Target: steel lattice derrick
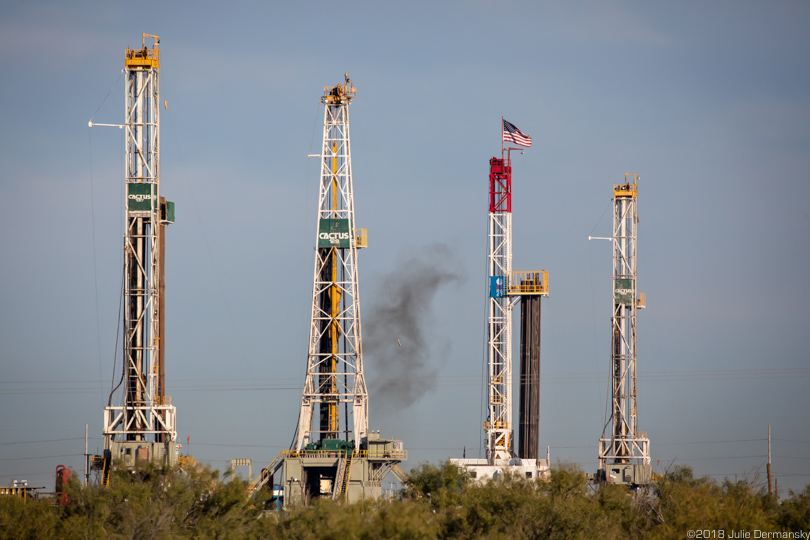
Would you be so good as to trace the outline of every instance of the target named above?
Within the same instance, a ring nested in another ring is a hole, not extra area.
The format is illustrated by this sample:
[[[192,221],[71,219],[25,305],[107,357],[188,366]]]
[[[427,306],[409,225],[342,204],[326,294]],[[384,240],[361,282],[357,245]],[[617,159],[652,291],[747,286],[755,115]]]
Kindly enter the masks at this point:
[[[490,206],[488,232],[488,258],[487,263],[491,289],[488,304],[487,337],[488,391],[488,417],[484,425],[487,443],[487,457],[490,463],[500,460],[509,460],[512,456],[512,406],[511,402],[512,370],[511,356],[512,340],[512,323],[511,316],[513,301],[506,294],[506,284],[511,272],[511,163],[507,160],[492,158],[490,162]],[[496,292],[492,291],[494,281]]]
[[[358,443],[368,432],[368,397],[363,370],[357,265],[358,235],[355,228],[348,107],[355,94],[355,90],[347,76],[344,84],[324,88],[324,121],[319,190],[319,202],[309,347],[305,380],[295,448],[301,451],[308,443],[327,438],[353,438]],[[320,424],[314,429],[312,423],[317,405]],[[340,409],[342,403],[345,409],[342,415]],[[349,415],[353,422],[349,428]]]
[[[636,342],[636,318],[638,309],[644,307],[643,296],[637,292],[637,175],[626,174],[624,184],[614,185],[613,240],[613,263],[614,299],[611,320],[611,412],[599,443],[599,466],[603,471],[609,462],[622,464],[640,462],[646,465],[650,463],[649,444],[646,433],[638,430],[636,370],[637,365]],[[610,424],[610,439],[606,436]]]
[[[125,71],[125,113],[126,161],[125,180],[127,189],[126,212],[124,279],[124,381],[123,404],[119,407],[108,406],[105,410],[104,436],[106,450],[115,440],[144,441],[149,434],[156,434],[159,441],[176,439],[174,406],[168,405],[158,379],[162,373],[161,356],[161,315],[162,235],[166,221],[162,213],[164,203],[160,196],[160,127],[159,53],[156,36],[153,48],[146,47],[144,34],[143,49],[126,50]]]

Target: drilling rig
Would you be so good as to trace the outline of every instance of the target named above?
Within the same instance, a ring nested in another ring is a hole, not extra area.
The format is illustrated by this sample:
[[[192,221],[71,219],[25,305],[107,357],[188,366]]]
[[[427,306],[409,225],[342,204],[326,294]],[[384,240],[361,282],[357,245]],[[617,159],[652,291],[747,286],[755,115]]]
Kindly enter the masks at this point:
[[[511,151],[520,148],[502,148],[502,156],[490,158],[489,188],[488,247],[487,266],[488,270],[487,367],[487,419],[484,423],[486,457],[482,459],[452,459],[451,461],[470,470],[480,481],[496,476],[506,470],[531,478],[545,475],[548,468],[548,458],[539,461],[539,434],[540,298],[548,295],[548,271],[512,271],[512,176]],[[512,396],[513,379],[512,356],[512,309],[521,301],[521,344],[519,430],[520,438],[518,452],[514,447],[514,438]],[[502,140],[528,146],[532,143],[528,137],[515,140],[508,135],[507,128],[516,129],[502,118],[504,128]]]
[[[597,482],[625,484],[635,488],[649,486],[652,479],[649,440],[645,431],[638,431],[636,371],[637,362],[636,347],[636,310],[646,308],[645,294],[637,292],[637,233],[638,215],[637,211],[638,175],[626,173],[624,183],[614,185],[613,234],[611,238],[613,246],[613,309],[611,319],[611,411],[603,429],[598,449],[599,467],[596,476]]]
[[[321,161],[316,236],[316,252],[306,373],[296,432],[290,450],[280,453],[251,488],[273,487],[274,475],[279,471],[285,506],[303,503],[319,497],[355,502],[365,498],[380,498],[383,478],[392,471],[400,478],[405,477],[398,464],[408,457],[401,440],[381,438],[379,431],[369,432],[369,398],[364,374],[357,263],[359,249],[367,246],[367,230],[355,228],[355,220],[349,128],[349,106],[357,91],[347,74],[343,83],[324,89],[321,102],[324,106],[323,140],[320,154],[314,155]]]
[[[160,195],[160,146],[159,37],[143,33],[142,48],[125,50],[125,120],[122,126],[125,131],[126,228],[124,237],[123,338],[123,372],[120,381],[110,394],[103,424],[104,450],[102,484],[108,485],[112,460],[121,460],[129,467],[134,467],[137,461],[148,460],[171,466],[177,461],[178,447],[176,443],[176,411],[165,391],[165,228],[174,221],[175,206]],[[120,388],[122,405],[112,406],[113,395]],[[147,46],[147,38],[153,38],[152,48]]]

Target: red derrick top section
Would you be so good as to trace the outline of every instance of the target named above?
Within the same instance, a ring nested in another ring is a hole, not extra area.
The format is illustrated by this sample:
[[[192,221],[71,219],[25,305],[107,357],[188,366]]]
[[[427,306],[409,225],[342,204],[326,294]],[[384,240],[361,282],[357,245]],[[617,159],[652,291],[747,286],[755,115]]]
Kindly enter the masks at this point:
[[[490,159],[490,197],[489,212],[511,212],[511,161],[494,157]]]

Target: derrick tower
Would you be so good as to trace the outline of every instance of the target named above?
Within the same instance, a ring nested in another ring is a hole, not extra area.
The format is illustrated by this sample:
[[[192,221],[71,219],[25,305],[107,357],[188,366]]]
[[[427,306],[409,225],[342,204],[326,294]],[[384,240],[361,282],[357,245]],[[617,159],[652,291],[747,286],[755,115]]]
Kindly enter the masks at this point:
[[[321,101],[324,105],[324,120],[320,175],[318,221],[307,370],[301,405],[295,448],[300,451],[308,444],[328,439],[362,440],[368,433],[368,397],[363,368],[357,265],[358,249],[366,246],[365,230],[355,228],[355,221],[349,131],[349,106],[357,91],[346,74],[344,84],[325,88]]]
[[[260,477],[248,488],[252,492],[264,489],[270,491],[284,507],[307,503],[314,498],[329,498],[350,503],[382,496],[382,480],[391,471],[402,481],[406,476],[398,464],[407,458],[402,441],[380,437],[380,432],[368,430],[369,400],[364,376],[357,265],[358,249],[368,246],[366,230],[355,228],[348,107],[357,92],[347,74],[343,83],[332,87],[325,87],[320,101],[324,104],[323,144],[317,157],[321,160],[317,220],[316,251],[306,372],[297,428],[290,449],[282,451],[261,472]]]
[[[626,173],[624,183],[614,185],[613,236],[613,309],[611,319],[611,410],[599,443],[597,480],[639,486],[648,485],[651,481],[649,442],[646,432],[638,430],[636,371],[637,362],[636,339],[636,311],[645,307],[645,294],[637,292],[637,189],[638,175]]]
[[[544,271],[512,271],[512,178],[511,151],[519,148],[503,148],[504,141],[527,147],[531,147],[531,138],[502,118],[502,156],[489,159],[488,236],[487,273],[488,284],[486,333],[487,337],[486,358],[487,417],[483,425],[485,436],[486,458],[472,458],[450,459],[452,463],[467,469],[479,481],[494,478],[506,471],[529,478],[545,476],[548,470],[548,454],[544,462],[538,459],[539,423],[540,321],[540,298],[548,295],[548,273]],[[519,448],[515,452],[513,418],[512,309],[521,301],[519,428]]]
[[[483,426],[486,436],[488,465],[494,465],[517,457],[538,460],[539,399],[540,309],[539,298],[548,295],[548,273],[544,271],[512,271],[512,184],[511,149],[506,149],[500,158],[490,158],[488,237],[488,265],[489,288],[487,330],[488,400],[488,417]],[[521,326],[520,415],[521,451],[516,453],[514,447],[512,396],[512,309],[522,300]]]
[[[125,57],[125,135],[126,229],[124,238],[123,343],[123,372],[121,381],[111,394],[104,415],[105,474],[104,483],[108,480],[110,459],[122,458],[129,465],[140,459],[156,459],[172,465],[177,457],[176,434],[176,411],[165,391],[164,366],[164,292],[165,226],[174,222],[174,203],[165,201],[160,192],[160,144],[159,37],[143,33],[142,49],[127,49]],[[122,391],[122,405],[112,406],[112,395],[119,387]],[[146,43],[146,38],[154,39],[151,49]]]
[[[488,303],[487,337],[488,385],[488,418],[484,425],[489,462],[512,458],[513,442],[511,390],[512,386],[512,299],[506,295],[506,284],[511,272],[512,215],[511,210],[511,158],[508,152],[506,160],[494,157],[490,159],[489,185],[488,252],[487,264],[490,283],[490,293]]]

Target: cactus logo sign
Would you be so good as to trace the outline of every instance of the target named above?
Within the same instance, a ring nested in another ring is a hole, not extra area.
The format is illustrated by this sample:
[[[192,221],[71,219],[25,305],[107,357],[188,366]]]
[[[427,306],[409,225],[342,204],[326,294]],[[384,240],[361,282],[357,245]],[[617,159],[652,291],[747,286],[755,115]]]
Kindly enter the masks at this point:
[[[322,219],[319,221],[318,244],[319,248],[335,247],[342,248],[347,248],[351,246],[351,241],[349,231],[349,224],[348,219]]]
[[[128,183],[127,207],[129,211],[143,211],[148,212],[152,211],[152,191],[153,183]]]
[[[633,301],[633,279],[615,279],[614,286],[614,302],[618,304],[631,304]]]

